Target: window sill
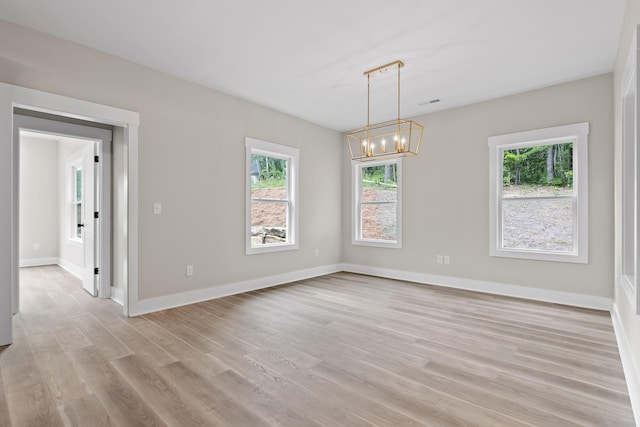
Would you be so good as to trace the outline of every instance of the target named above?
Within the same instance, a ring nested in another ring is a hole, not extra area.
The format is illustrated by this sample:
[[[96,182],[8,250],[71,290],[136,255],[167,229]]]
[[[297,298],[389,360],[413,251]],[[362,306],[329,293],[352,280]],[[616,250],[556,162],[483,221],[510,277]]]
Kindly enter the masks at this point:
[[[297,243],[290,244],[276,244],[260,246],[246,246],[246,255],[252,255],[264,253],[278,252],[283,251],[293,250],[297,250],[299,247]]]
[[[402,245],[400,241],[390,241],[378,240],[374,240],[352,239],[352,245],[363,246],[377,247],[397,249],[401,249]]]
[[[547,261],[558,262],[575,263],[588,264],[588,255],[586,254],[543,252],[539,251],[507,250],[508,249],[494,249],[490,251],[490,256],[530,260]]]

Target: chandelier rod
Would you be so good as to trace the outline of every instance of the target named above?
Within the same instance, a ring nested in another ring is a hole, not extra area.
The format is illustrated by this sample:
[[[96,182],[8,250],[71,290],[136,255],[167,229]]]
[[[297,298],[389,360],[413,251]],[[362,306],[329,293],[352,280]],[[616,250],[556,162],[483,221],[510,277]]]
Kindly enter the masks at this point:
[[[398,99],[397,105],[398,109],[398,120],[400,120],[400,76],[400,66],[398,66],[397,71],[397,87],[398,91],[397,95]]]
[[[367,77],[367,126],[370,126],[370,104],[371,94],[370,96],[371,88],[371,75],[376,74],[383,73],[394,67],[397,68],[397,99],[398,121],[401,117],[400,104],[400,70],[405,64],[401,61],[394,61],[394,62],[381,66],[371,70],[365,71],[364,73]]]
[[[368,91],[367,98],[367,126],[371,125],[370,124],[370,85],[371,79],[370,74],[367,74],[367,87]]]

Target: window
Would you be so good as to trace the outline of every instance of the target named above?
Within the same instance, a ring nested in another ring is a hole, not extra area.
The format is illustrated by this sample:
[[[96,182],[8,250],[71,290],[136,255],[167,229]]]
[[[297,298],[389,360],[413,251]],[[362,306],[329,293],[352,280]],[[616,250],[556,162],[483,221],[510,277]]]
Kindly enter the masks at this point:
[[[298,166],[299,150],[294,148],[249,138],[245,138],[246,152],[246,196],[247,200],[246,221],[246,254],[296,249],[298,248],[297,236],[298,232],[297,210]]]
[[[80,158],[69,164],[69,203],[69,239],[77,241],[81,241],[82,239],[83,207],[83,178],[82,159]]]
[[[588,122],[490,137],[490,255],[495,256],[581,263],[588,263],[588,235],[587,142],[589,127]]]
[[[355,161],[352,167],[352,179],[354,190],[353,222],[352,227],[353,233],[352,244],[397,248],[402,248],[401,240],[402,236],[401,229],[401,215],[402,164],[400,159],[361,163]]]

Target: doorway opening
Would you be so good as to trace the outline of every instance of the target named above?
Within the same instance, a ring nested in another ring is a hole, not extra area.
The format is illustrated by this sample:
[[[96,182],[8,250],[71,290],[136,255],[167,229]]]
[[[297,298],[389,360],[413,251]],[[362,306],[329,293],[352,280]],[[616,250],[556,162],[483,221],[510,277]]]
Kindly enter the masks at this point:
[[[113,130],[111,126],[76,123],[48,114],[45,119],[42,114],[21,109],[14,112],[14,137],[19,159],[19,221],[18,233],[20,266],[58,264],[81,279],[83,288],[91,295],[103,298],[112,298],[111,265],[111,244],[113,237],[111,230],[111,165]],[[19,312],[20,289],[19,282],[13,294],[13,313]]]
[[[70,122],[77,120],[89,122],[95,125],[103,124],[113,126],[114,144],[114,158],[119,157],[119,174],[114,176],[121,191],[119,197],[114,199],[114,211],[113,220],[120,223],[114,225],[114,239],[118,233],[119,245],[113,244],[114,266],[120,268],[118,279],[122,286],[123,314],[127,316],[140,314],[138,298],[138,158],[138,133],[140,116],[138,112],[91,102],[0,82],[0,200],[0,276],[8,279],[0,282],[0,345],[12,344],[13,338],[13,310],[18,307],[19,246],[19,151],[14,124],[15,114],[19,110],[27,110],[34,114],[54,115]]]

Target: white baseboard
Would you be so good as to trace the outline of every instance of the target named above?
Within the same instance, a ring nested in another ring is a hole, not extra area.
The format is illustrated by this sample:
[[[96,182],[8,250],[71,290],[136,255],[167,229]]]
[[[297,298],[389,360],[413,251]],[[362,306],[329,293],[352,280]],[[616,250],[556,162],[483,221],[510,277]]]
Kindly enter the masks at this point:
[[[370,275],[413,282],[474,291],[554,303],[579,307],[610,311],[612,302],[611,298],[602,297],[558,291],[499,283],[422,273],[411,272],[352,264],[340,264],[343,271]]]
[[[121,288],[111,287],[110,298],[119,304],[122,305],[124,304],[124,290]]]
[[[28,267],[40,266],[51,265],[56,265],[60,262],[58,257],[53,257],[49,258],[26,259],[19,259],[19,268]]]
[[[19,267],[29,267],[51,265],[57,265],[79,278],[82,278],[82,268],[75,265],[64,259],[56,257],[50,257],[52,258],[29,259],[21,259],[19,262]]]
[[[137,301],[130,301],[129,315],[134,316],[186,305],[227,296],[270,287],[315,277],[333,273],[341,271],[341,265],[335,264],[271,276],[223,285],[176,294]]]
[[[616,303],[612,305],[611,315],[624,372],[630,399],[634,415],[636,425],[640,426],[640,371],[636,365],[632,350],[628,341],[622,321]]]
[[[134,316],[186,305],[222,297],[283,284],[342,271],[357,273],[433,285],[455,288],[527,299],[607,311],[611,310],[612,300],[609,298],[513,285],[429,274],[350,264],[336,264],[240,282],[137,301],[130,301],[129,315]]]
[[[80,279],[82,279],[82,272],[83,274],[82,268],[79,267],[75,265],[64,259],[60,258],[59,260],[58,258],[58,265],[64,269]]]

